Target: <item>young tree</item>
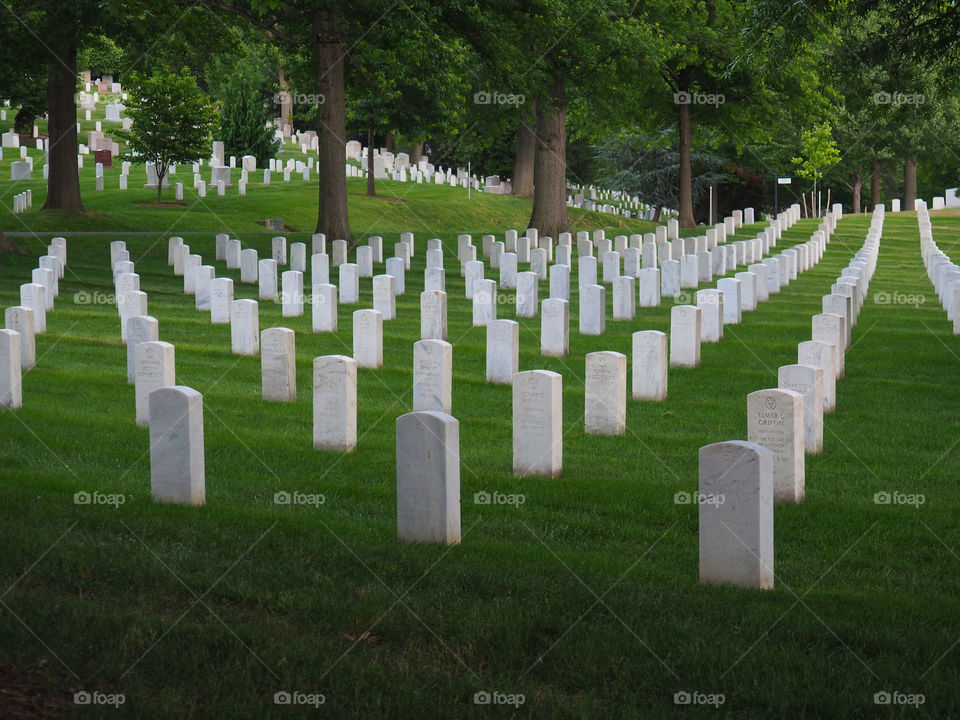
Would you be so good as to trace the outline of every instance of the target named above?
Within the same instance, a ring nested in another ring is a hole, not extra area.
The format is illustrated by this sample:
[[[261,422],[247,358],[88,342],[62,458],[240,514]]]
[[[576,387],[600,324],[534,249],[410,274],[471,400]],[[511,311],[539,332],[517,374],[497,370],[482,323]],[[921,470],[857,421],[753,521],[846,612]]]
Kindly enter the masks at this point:
[[[793,163],[797,168],[798,176],[813,182],[813,190],[811,198],[811,209],[816,208],[814,215],[819,218],[819,202],[817,198],[817,183],[823,176],[825,170],[838,163],[841,158],[840,153],[832,136],[830,124],[825,122],[817,125],[810,129],[803,131],[801,141],[801,156],[792,158]]]
[[[199,90],[195,78],[185,69],[178,75],[166,68],[160,68],[149,76],[134,74],[129,77],[131,102],[125,113],[134,121],[131,130],[115,132],[116,136],[128,142],[134,154],[128,155],[124,159],[139,163],[155,163],[157,176],[157,202],[161,202],[163,181],[171,164],[196,162],[208,153],[210,146],[210,136],[216,121],[216,112],[206,96]]]

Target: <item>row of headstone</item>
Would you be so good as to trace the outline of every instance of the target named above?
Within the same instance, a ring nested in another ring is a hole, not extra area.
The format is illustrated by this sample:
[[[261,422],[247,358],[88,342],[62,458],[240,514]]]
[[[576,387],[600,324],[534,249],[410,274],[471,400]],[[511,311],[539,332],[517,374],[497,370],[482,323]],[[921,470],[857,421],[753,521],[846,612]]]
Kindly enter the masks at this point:
[[[930,217],[926,206],[922,205],[918,210],[918,221],[921,245],[921,256],[929,278],[934,288],[943,309],[947,312],[948,320],[952,321],[953,333],[960,336],[960,267],[944,252],[940,249],[933,238]]]
[[[707,583],[729,583],[746,587],[772,589],[774,582],[774,502],[802,502],[805,496],[805,453],[818,453],[823,451],[823,412],[836,409],[835,382],[841,376],[842,358],[849,341],[845,329],[853,321],[876,265],[884,214],[882,205],[875,210],[867,239],[834,286],[850,287],[850,293],[833,293],[823,298],[824,313],[813,316],[813,340],[798,344],[798,364],[779,367],[777,387],[752,392],[747,398],[748,442],[730,441],[706,446],[700,449],[699,484],[699,543],[700,581]]]
[[[698,290],[695,305],[675,305],[671,310],[670,365],[678,367],[695,367],[699,365],[701,344],[722,341],[724,326],[741,322],[743,312],[753,311],[801,274],[817,265],[825,252],[835,221],[829,216],[808,241],[798,244],[760,262],[749,265],[746,271],[737,273],[734,278],[721,278],[714,289]]]
[[[37,267],[31,271],[31,282],[20,285],[20,305],[4,308],[4,328],[0,333],[0,409],[18,409],[22,407],[23,398],[22,383],[23,374],[33,369],[37,363],[36,336],[47,331],[47,313],[54,310],[55,299],[59,294],[59,281],[63,276],[67,260],[67,247],[65,237],[54,237],[47,249],[47,254],[39,258]]]

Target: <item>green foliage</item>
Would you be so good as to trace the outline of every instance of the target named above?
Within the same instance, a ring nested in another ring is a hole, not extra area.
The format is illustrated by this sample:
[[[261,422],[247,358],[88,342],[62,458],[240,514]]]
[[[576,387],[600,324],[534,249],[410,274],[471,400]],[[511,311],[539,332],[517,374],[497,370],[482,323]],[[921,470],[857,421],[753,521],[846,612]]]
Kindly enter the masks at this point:
[[[106,74],[115,75],[124,70],[127,59],[126,51],[117,45],[113,39],[101,34],[96,36],[79,51],[77,64],[78,70],[90,69],[92,77],[96,77]]]
[[[257,158],[258,166],[263,166],[276,153],[277,145],[272,127],[268,126],[269,114],[263,93],[253,77],[248,73],[241,72],[235,75],[226,82],[223,89],[224,97],[220,115],[220,137],[223,141],[227,154],[239,157],[243,155],[252,155]]]
[[[831,128],[829,123],[823,122],[810,129],[803,131],[801,139],[801,156],[792,158],[792,162],[797,168],[797,174],[802,178],[816,182],[822,178],[825,170],[838,163],[842,157],[832,136]]]
[[[646,134],[634,131],[609,136],[605,141],[595,147],[595,155],[602,168],[598,181],[608,189],[623,190],[655,207],[677,208],[679,200],[678,194],[680,162],[679,151],[671,139],[673,133],[668,129],[655,134]],[[712,184],[725,181],[726,177],[722,170],[726,160],[709,152],[693,150],[691,154],[691,165],[696,171],[692,184],[693,200],[697,201],[704,196]]]
[[[185,69],[177,75],[167,68],[159,68],[152,75],[146,76],[135,73],[130,76],[128,90],[131,99],[125,114],[134,121],[130,131],[115,131],[115,136],[129,143],[133,152],[124,158],[137,163],[155,162],[158,176],[158,198],[169,165],[195,162],[208,154],[210,147],[210,135],[215,123],[216,112],[206,96],[199,90],[195,78]]]

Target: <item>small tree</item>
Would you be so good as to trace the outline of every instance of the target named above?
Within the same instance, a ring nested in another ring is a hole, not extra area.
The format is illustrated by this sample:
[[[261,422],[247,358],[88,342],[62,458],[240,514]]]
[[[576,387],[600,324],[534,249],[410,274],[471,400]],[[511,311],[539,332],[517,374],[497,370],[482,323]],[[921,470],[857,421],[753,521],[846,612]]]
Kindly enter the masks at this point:
[[[811,198],[811,210],[815,216],[819,216],[819,203],[817,199],[817,183],[823,176],[825,170],[838,163],[842,157],[832,136],[831,126],[827,121],[817,125],[811,130],[804,130],[801,139],[801,157],[795,157],[791,160],[797,168],[797,172],[802,178],[813,181],[813,192]],[[817,211],[812,211],[815,206]]]
[[[178,75],[163,66],[149,76],[134,74],[129,78],[131,103],[125,113],[134,121],[130,131],[117,131],[115,135],[129,143],[132,153],[122,158],[137,163],[154,163],[156,168],[158,204],[162,197],[162,185],[171,164],[192,163],[202,158],[209,150],[211,133],[216,121],[216,112],[206,96],[199,89],[195,79],[185,68]]]

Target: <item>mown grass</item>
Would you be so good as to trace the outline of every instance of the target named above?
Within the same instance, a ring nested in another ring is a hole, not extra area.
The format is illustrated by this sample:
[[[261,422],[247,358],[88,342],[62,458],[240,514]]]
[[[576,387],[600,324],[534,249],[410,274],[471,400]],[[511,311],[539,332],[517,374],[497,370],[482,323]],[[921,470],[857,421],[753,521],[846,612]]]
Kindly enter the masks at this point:
[[[163,339],[176,345],[177,380],[204,393],[207,499],[205,508],[164,507],[149,500],[148,431],[135,427],[133,388],[125,383],[125,354],[113,305],[73,305],[79,290],[112,292],[107,236],[76,236],[69,240],[69,266],[47,334],[38,338],[38,367],[24,377],[24,409],[0,414],[2,537],[0,636],[6,664],[36,669],[45,695],[69,699],[78,688],[125,693],[124,707],[83,711],[106,717],[299,717],[316,711],[272,704],[279,690],[324,693],[322,714],[332,717],[660,717],[716,715],[715,708],[674,705],[679,690],[724,694],[720,713],[737,717],[953,716],[960,701],[957,678],[959,536],[955,521],[960,347],[922,269],[915,214],[888,215],[876,273],[838,387],[838,411],[825,418],[825,453],[807,460],[807,502],[776,508],[776,588],[766,593],[697,584],[697,508],[673,503],[675,492],[697,487],[697,448],[710,442],[746,437],[746,394],[775,384],[777,366],[792,363],[832,282],[865,239],[867,217],[844,218],[821,263],[703,350],[701,368],[671,369],[666,403],[628,402],[628,434],[616,439],[583,434],[583,355],[598,349],[628,353],[635,329],[669,329],[669,305],[640,311],[632,323],[609,322],[602,337],[580,337],[573,302],[569,357],[539,357],[539,320],[521,321],[520,366],[560,371],[564,387],[564,473],[555,480],[512,478],[510,390],[484,382],[484,330],[473,327],[454,262],[457,231],[502,233],[509,208],[485,221],[460,198],[447,218],[433,188],[417,188],[406,202],[431,207],[431,234],[421,233],[397,320],[384,324],[384,368],[359,372],[359,449],[348,456],[312,450],[310,365],[317,354],[351,354],[351,312],[372,305],[370,280],[363,281],[360,305],[340,307],[338,334],[311,334],[309,318],[281,318],[279,306],[261,303],[261,328],[283,325],[297,330],[298,402],[274,405],[260,400],[259,359],[231,356],[228,327],[210,325],[166,265],[166,229],[143,209],[148,235],[129,235],[127,243]],[[448,256],[449,336],[454,346],[453,414],[460,420],[463,543],[450,548],[401,544],[396,540],[394,421],[411,407],[412,344],[417,339],[426,239],[441,236]],[[0,260],[0,305],[14,305],[36,257]],[[295,218],[299,201],[280,211],[274,188],[258,190],[236,206],[246,219],[260,213]],[[202,210],[195,207],[177,227],[200,231],[187,241],[212,262],[215,238]],[[960,255],[960,221],[935,214],[934,236],[946,252]],[[922,709],[874,706],[873,694],[885,690],[926,695]],[[483,690],[525,694],[521,708],[475,706],[474,693]],[[74,505],[74,493],[83,490],[127,495],[120,508]],[[876,505],[873,494],[886,490],[925,494],[922,507]],[[472,497],[481,490],[524,494],[523,506],[478,506]],[[323,493],[321,507],[274,505],[279,490]],[[920,306],[877,305],[875,292],[924,293]],[[265,253],[270,239],[237,224],[236,236]],[[255,288],[217,262],[217,275],[234,277],[237,297],[255,297]],[[780,246],[808,240],[816,222],[801,221]],[[385,219],[380,231],[389,249],[402,228]],[[121,226],[135,218],[135,210],[109,209]],[[44,253],[39,239],[24,239],[33,256]]]

